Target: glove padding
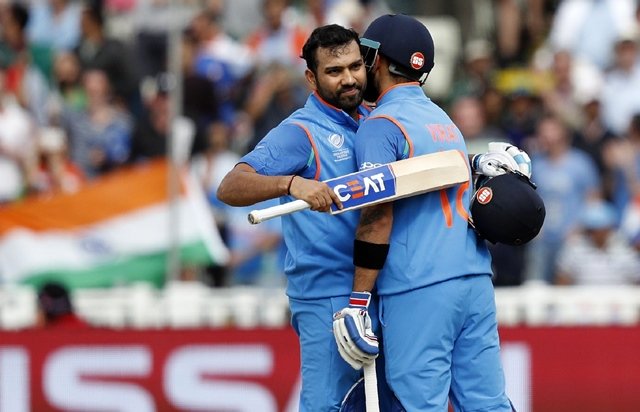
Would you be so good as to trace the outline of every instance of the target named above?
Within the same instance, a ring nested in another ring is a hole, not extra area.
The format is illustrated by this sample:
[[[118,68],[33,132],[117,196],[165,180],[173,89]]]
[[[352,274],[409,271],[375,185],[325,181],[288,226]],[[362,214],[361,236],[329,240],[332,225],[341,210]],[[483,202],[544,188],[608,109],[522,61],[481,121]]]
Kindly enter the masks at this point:
[[[486,176],[493,177],[506,173],[508,170],[517,171],[529,178],[531,177],[531,160],[527,153],[520,149],[508,143],[500,142],[491,142],[487,145],[489,149],[487,153],[475,155],[473,159],[472,165],[475,172]]]
[[[379,353],[378,340],[372,330],[372,323],[367,310],[370,300],[371,294],[367,292],[352,292],[349,306],[335,313],[333,317],[333,331],[339,352],[343,359],[356,370],[361,369],[364,365],[372,363],[377,357]]]

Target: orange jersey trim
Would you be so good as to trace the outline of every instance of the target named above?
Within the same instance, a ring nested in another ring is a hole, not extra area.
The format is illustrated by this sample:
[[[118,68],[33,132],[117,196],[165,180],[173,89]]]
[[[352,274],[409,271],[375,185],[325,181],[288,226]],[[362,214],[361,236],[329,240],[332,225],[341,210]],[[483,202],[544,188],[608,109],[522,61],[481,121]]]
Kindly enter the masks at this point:
[[[305,132],[314,152],[314,156],[316,165],[316,172],[314,178],[315,180],[319,180],[320,175],[321,171],[321,165],[319,157],[319,152],[316,145],[314,140],[310,132],[307,127],[300,123],[292,122],[299,127]]]
[[[396,125],[401,131],[405,138],[409,146],[409,152],[408,157],[413,157],[414,151],[414,145],[408,133],[402,124],[396,119],[390,116],[386,115],[375,115],[368,118],[373,119],[381,118],[386,119],[390,121]]]

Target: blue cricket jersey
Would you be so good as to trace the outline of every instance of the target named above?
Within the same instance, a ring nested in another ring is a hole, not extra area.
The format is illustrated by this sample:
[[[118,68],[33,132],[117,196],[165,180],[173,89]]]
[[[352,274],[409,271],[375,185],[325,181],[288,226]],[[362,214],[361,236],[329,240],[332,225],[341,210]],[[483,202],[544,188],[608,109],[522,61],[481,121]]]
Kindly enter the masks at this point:
[[[390,250],[384,267],[379,274],[377,285],[379,295],[387,295],[406,291],[462,276],[478,274],[491,275],[491,258],[484,241],[479,238],[468,224],[469,208],[473,187],[466,183],[451,188],[395,201],[393,209],[393,225],[390,242]],[[357,134],[355,148],[359,169],[363,170],[381,164],[429,153],[454,149],[467,159],[466,146],[462,135],[447,114],[427,97],[417,83],[406,83],[390,88],[379,98],[377,107],[363,124]]]
[[[240,159],[254,168],[258,173],[266,175],[282,175],[293,174],[322,181],[357,171],[354,152],[354,138],[360,124],[343,111],[329,104],[313,93],[308,98],[303,108],[297,110],[263,138],[252,152]],[[352,211],[334,215],[307,210],[282,217],[283,234],[287,250],[285,261],[285,273],[287,277],[287,296],[299,299],[313,299],[349,295],[352,287],[354,268],[352,262],[353,242],[360,212]],[[369,109],[362,105],[359,110],[361,119],[368,115]],[[280,203],[295,200],[290,196],[283,196]]]

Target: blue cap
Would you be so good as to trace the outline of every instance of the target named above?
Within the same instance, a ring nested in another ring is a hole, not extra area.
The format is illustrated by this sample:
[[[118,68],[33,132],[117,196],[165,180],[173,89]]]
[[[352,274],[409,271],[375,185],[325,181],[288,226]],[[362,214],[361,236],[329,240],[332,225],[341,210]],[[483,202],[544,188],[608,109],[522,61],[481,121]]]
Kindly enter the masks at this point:
[[[367,28],[362,37],[380,43],[379,52],[396,64],[408,70],[408,74],[415,75],[417,80],[431,71],[434,65],[434,44],[431,34],[424,24],[412,17],[402,14],[392,15],[388,14],[377,18]]]

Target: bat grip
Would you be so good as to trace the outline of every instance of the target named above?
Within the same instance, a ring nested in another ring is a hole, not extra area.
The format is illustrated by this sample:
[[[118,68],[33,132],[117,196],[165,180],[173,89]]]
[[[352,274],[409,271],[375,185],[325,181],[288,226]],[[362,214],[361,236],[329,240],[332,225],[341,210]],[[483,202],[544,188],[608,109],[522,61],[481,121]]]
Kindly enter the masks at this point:
[[[377,380],[375,360],[370,364],[364,365],[364,378],[365,394],[366,412],[379,412],[379,410]]]
[[[297,200],[263,209],[254,210],[249,213],[248,218],[249,222],[253,224],[257,224],[266,220],[303,210],[307,209],[311,206],[306,201],[302,200]]]

